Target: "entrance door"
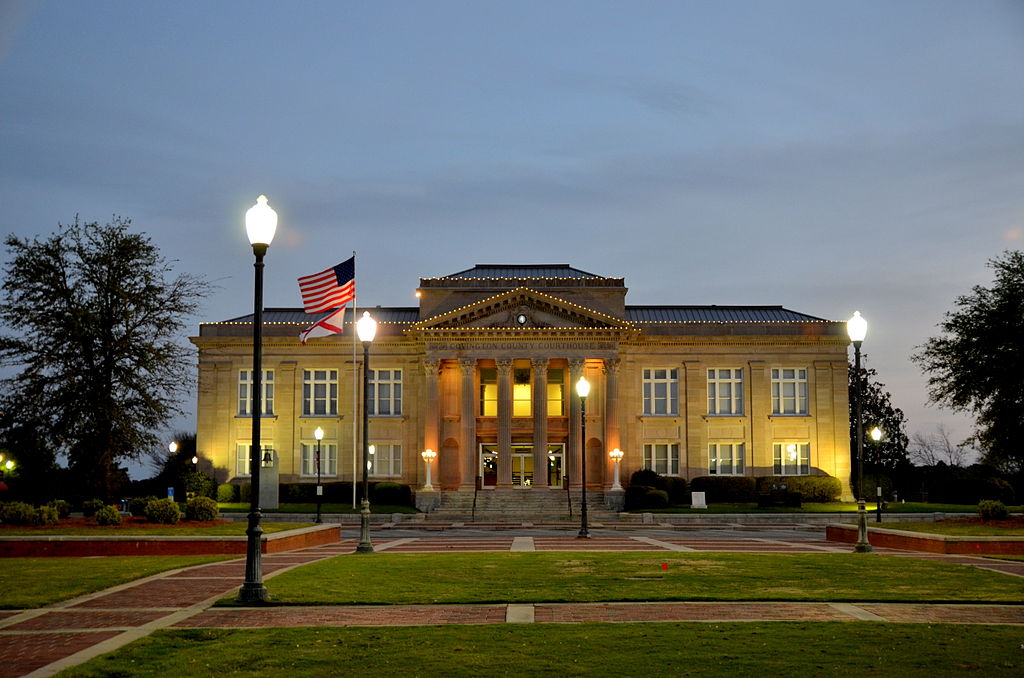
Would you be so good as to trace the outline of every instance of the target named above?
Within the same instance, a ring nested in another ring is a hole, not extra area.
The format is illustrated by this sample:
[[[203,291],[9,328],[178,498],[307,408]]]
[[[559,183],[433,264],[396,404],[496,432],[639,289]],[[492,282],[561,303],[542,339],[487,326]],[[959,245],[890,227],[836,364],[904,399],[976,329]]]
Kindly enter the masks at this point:
[[[548,466],[547,470],[548,476],[548,485],[552,488],[561,488],[564,471],[564,445],[560,444],[549,444],[548,449]]]
[[[498,455],[496,446],[490,445],[483,445],[481,451],[479,473],[482,478],[482,483],[483,487],[492,488],[496,486],[498,478]]]
[[[532,449],[532,445],[512,446],[512,485],[518,487],[531,487],[534,483],[534,467]]]

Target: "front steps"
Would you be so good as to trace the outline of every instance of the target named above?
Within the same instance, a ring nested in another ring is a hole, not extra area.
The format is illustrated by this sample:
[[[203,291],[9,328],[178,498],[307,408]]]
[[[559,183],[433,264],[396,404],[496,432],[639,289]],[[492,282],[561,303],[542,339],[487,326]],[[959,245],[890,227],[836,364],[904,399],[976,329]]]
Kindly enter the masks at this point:
[[[476,503],[474,512],[474,490],[463,490],[439,492],[439,505],[428,513],[427,520],[489,522],[530,522],[537,523],[579,520],[581,492],[577,489],[569,492],[559,489],[530,488],[526,489],[489,489],[476,492]],[[604,492],[587,489],[588,521],[618,521],[618,513],[606,506]],[[571,516],[569,504],[571,499]]]

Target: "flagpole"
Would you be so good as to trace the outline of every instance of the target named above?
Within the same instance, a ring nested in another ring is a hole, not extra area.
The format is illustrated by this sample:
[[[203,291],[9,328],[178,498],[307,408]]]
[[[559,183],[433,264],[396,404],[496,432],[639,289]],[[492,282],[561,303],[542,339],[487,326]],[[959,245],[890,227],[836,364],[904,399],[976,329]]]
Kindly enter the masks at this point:
[[[355,329],[355,321],[357,317],[358,301],[358,284],[354,287],[353,302],[353,310],[350,335],[351,335],[352,359],[352,384],[353,388],[352,411],[352,509],[357,508],[356,494],[357,472],[358,428],[357,423],[357,413],[356,408],[358,400],[357,357],[357,339]],[[356,252],[353,250],[353,271],[355,268],[355,260]]]

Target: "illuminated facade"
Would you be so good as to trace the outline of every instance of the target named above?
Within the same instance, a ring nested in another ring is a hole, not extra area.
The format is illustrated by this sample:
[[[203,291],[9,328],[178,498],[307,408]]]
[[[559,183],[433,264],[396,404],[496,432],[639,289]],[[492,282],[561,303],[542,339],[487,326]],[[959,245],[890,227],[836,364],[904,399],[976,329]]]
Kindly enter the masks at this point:
[[[845,323],[824,320],[777,307],[627,306],[625,280],[594,275],[565,265],[530,266],[482,265],[444,277],[420,279],[418,308],[369,308],[380,324],[370,352],[369,442],[374,446],[370,478],[408,483],[420,491],[427,477],[421,451],[435,450],[431,484],[441,493],[463,493],[476,487],[537,493],[580,484],[580,455],[585,446],[588,492],[608,492],[614,479],[610,450],[622,449],[621,478],[644,466],[672,476],[829,474],[840,479],[849,497],[850,457]],[[299,344],[298,333],[312,322],[299,308],[265,310],[262,444],[279,455],[281,482],[316,482],[314,429],[323,427],[321,474],[325,482],[352,479],[360,403],[362,346],[353,346],[352,313],[346,315],[346,334]],[[251,316],[202,325],[193,342],[199,349],[198,449],[231,479],[247,478],[251,424]],[[581,441],[580,403],[573,386],[584,375],[593,387],[586,403],[585,441]]]

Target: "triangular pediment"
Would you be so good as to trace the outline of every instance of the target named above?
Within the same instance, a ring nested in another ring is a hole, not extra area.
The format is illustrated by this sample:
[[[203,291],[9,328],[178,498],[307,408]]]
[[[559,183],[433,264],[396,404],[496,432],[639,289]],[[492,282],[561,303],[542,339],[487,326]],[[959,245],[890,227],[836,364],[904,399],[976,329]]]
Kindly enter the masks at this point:
[[[520,287],[423,320],[413,327],[417,330],[499,329],[503,328],[531,330],[559,329],[588,329],[603,330],[632,328],[631,322],[525,287]]]

